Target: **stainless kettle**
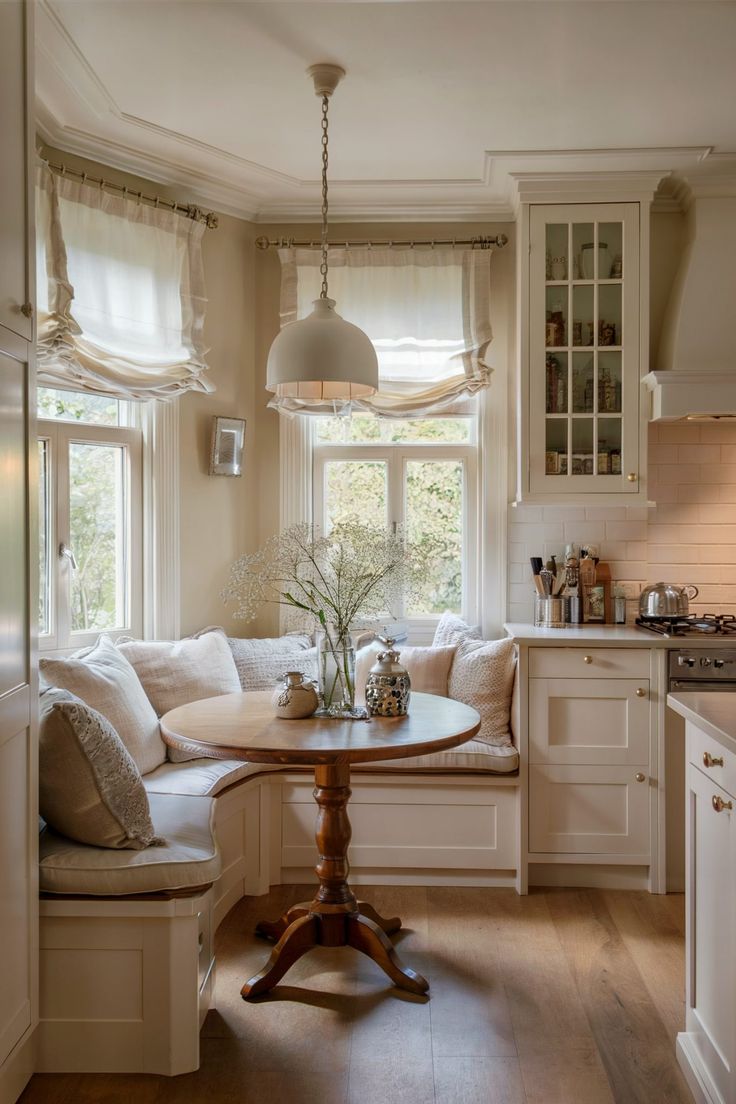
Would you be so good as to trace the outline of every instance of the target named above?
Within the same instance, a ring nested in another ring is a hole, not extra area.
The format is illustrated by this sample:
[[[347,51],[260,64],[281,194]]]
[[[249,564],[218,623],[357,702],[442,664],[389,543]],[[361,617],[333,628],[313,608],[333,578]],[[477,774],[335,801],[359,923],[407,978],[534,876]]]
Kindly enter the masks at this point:
[[[642,617],[653,619],[660,618],[670,618],[687,616],[689,612],[689,600],[695,598],[698,593],[698,588],[693,585],[687,585],[682,587],[661,582],[643,588],[639,600],[639,610]]]

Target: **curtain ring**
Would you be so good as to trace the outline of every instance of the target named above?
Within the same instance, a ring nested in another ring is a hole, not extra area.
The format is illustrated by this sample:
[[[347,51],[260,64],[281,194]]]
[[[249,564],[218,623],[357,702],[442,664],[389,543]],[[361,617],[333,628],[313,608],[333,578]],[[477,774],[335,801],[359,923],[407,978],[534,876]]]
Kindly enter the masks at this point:
[[[414,248],[414,242],[412,239],[410,242],[410,249],[413,250]]]
[[[139,206],[142,201],[142,191],[139,190],[137,193],[137,200]]]
[[[128,198],[128,187],[123,185],[122,189],[123,193],[123,197],[126,199]]]
[[[82,172],[82,183],[85,184],[86,184],[87,177],[87,173],[86,172]]]
[[[431,245],[431,249],[434,250],[435,246],[435,241],[433,240],[431,240],[430,245]]]
[[[156,195],[154,198],[154,205],[157,210],[159,207],[160,200],[160,196]]]
[[[102,177],[98,182],[100,190],[102,190],[107,186],[107,182]]]

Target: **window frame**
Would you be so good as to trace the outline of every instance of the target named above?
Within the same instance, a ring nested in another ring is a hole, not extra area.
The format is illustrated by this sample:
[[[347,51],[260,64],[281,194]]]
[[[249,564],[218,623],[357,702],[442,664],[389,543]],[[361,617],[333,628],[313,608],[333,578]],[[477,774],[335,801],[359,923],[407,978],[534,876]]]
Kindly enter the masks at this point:
[[[387,522],[395,528],[404,524],[406,517],[407,463],[413,460],[438,460],[461,461],[463,468],[462,564],[463,586],[461,616],[471,624],[479,621],[479,585],[478,522],[480,511],[478,417],[470,417],[471,434],[468,442],[409,443],[405,442],[328,443],[317,441],[314,434],[312,452],[312,505],[315,524],[324,531],[326,523],[326,465],[331,461],[369,460],[386,462],[387,466]],[[406,618],[401,610],[400,622],[407,627],[410,641],[418,644],[431,643],[440,614]]]
[[[143,436],[141,430],[127,426],[110,426],[68,420],[39,418],[37,422],[37,439],[47,443],[48,526],[47,561],[49,572],[49,633],[38,632],[39,651],[44,654],[66,654],[95,643],[103,631],[113,639],[126,635],[143,636]],[[126,593],[125,624],[114,629],[72,632],[71,625],[70,567],[67,560],[59,555],[60,542],[69,543],[69,453],[71,444],[106,445],[123,448],[125,499],[124,505]]]

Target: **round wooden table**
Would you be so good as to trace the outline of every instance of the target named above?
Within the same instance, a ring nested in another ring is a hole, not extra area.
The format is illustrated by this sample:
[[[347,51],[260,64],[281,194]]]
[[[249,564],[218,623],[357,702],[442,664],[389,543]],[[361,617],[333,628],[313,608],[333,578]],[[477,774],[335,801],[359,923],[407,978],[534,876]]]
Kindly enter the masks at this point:
[[[409,715],[401,718],[372,718],[368,721],[313,717],[292,721],[274,717],[270,692],[232,694],[193,702],[171,710],[160,719],[164,741],[174,748],[212,758],[239,759],[266,764],[313,766],[315,775],[316,830],[318,890],[313,900],[293,907],[276,922],[263,921],[257,927],[258,933],[277,942],[266,965],[242,987],[244,1000],[270,990],[299,958],[314,946],[352,946],[375,960],[398,987],[423,995],[428,989],[428,981],[403,964],[387,936],[401,928],[400,918],[383,919],[367,902],[357,901],[348,883],[348,848],[351,832],[347,811],[351,764],[416,756],[457,746],[475,736],[481,720],[475,709],[453,700],[412,692]]]

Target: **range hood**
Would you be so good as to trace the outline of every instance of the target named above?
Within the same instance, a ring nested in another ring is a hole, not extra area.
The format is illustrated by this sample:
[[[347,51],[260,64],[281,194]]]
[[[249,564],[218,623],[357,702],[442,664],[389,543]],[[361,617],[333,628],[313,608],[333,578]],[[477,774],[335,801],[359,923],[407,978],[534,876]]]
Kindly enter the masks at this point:
[[[643,378],[643,382],[651,393],[651,420],[736,418],[736,196],[695,196],[688,211],[688,240],[666,309],[656,369]]]

